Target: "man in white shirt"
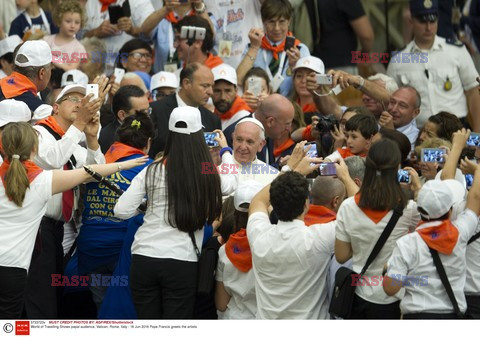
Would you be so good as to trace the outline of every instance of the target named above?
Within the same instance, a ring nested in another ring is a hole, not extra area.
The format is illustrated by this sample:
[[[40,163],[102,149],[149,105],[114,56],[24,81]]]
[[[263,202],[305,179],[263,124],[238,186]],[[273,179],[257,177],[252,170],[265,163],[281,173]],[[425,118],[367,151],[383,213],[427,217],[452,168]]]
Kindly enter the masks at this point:
[[[101,105],[100,99],[89,100],[93,95],[85,96],[86,88],[81,85],[68,85],[60,93],[53,107],[53,115],[37,124],[35,128],[39,134],[38,152],[33,161],[43,169],[68,169],[79,168],[87,164],[105,164],[105,159],[100,149],[97,137],[99,125],[99,118],[97,114]],[[64,236],[64,224],[70,224],[75,231],[75,213],[79,196],[78,189],[53,196],[47,205],[47,210],[41,222],[39,230],[42,250],[34,252],[28,275],[27,286],[25,292],[25,304],[28,318],[58,318],[57,305],[57,288],[51,286],[51,274],[62,274],[64,250],[62,243]],[[87,149],[83,148],[79,144],[84,135],[86,139]]]
[[[251,246],[257,303],[257,319],[328,319],[328,306],[326,282],[326,277],[331,255],[333,254],[335,237],[335,227],[333,222],[321,225],[305,226],[304,217],[309,207],[308,194],[308,181],[297,172],[287,172],[276,179],[257,194],[250,204],[247,228],[247,237]],[[279,219],[278,223],[275,227],[270,223],[268,210],[270,203]],[[296,171],[301,172],[297,166]],[[319,167],[315,164],[312,168]]]

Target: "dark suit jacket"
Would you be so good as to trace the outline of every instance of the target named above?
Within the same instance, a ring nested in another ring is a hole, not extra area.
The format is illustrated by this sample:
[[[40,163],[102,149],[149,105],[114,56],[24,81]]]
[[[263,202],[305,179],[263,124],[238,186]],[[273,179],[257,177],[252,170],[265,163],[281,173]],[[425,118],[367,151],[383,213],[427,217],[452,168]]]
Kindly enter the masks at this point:
[[[106,153],[112,144],[115,142],[116,138],[116,131],[120,125],[120,124],[116,118],[113,121],[103,128],[101,129],[98,141],[101,148],[102,153]]]
[[[167,138],[169,131],[168,126],[170,115],[174,108],[178,107],[175,93],[151,104],[152,110],[151,117],[155,127],[156,133],[149,152],[149,157],[154,158],[158,152],[163,151],[165,147]],[[217,129],[221,130],[221,121],[217,116],[210,111],[200,106],[199,108],[201,114],[202,124],[204,127],[204,131],[209,132]]]

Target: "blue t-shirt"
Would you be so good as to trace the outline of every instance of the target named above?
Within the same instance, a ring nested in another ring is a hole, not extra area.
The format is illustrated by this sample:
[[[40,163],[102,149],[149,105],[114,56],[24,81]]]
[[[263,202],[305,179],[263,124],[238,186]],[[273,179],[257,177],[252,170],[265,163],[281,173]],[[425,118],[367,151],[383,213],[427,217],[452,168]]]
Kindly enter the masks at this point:
[[[58,28],[54,24],[50,12],[45,11],[45,15],[47,19],[48,23],[43,22],[42,15],[31,19],[33,25],[30,25],[24,13],[19,14],[12,22],[10,28],[9,35],[17,35],[23,39],[25,33],[30,30],[33,26],[34,29],[38,29],[42,30],[46,35],[44,36],[58,33]],[[45,24],[49,24],[50,32],[49,34]]]

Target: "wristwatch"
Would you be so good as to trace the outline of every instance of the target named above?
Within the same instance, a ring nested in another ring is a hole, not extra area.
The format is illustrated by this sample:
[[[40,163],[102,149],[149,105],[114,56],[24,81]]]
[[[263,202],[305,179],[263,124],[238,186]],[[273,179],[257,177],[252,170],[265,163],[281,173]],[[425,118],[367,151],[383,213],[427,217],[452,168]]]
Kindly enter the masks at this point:
[[[355,88],[359,90],[361,90],[363,87],[365,83],[365,81],[363,77],[362,76],[358,76],[360,79],[360,83],[358,85],[354,85]]]
[[[196,12],[196,13],[201,14],[205,12],[206,10],[206,6],[204,2],[203,3],[202,1],[201,6],[200,8],[194,7],[194,8]]]

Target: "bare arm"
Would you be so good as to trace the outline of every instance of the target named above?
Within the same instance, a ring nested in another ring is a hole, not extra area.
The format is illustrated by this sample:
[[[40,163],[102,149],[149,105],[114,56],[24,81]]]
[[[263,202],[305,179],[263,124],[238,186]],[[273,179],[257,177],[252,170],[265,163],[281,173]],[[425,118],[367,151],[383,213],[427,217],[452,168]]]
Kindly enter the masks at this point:
[[[479,87],[475,87],[465,92],[466,97],[469,110],[469,115],[471,116],[472,124],[472,128],[474,132],[480,132],[480,98]]]
[[[237,83],[243,83],[244,78],[246,74],[252,67],[254,63],[261,46],[261,42],[264,35],[263,30],[259,28],[252,28],[249,32],[248,37],[249,35],[250,45],[246,55],[244,57],[240,63],[237,68]]]
[[[361,46],[361,50],[365,52],[369,52],[372,50],[374,39],[374,33],[368,17],[365,15],[349,22],[355,34],[359,40]]]
[[[308,75],[307,80],[307,88],[312,95],[315,104],[319,113],[326,115],[333,114],[337,120],[340,120],[342,115],[342,111],[340,106],[337,102],[334,97],[328,95],[322,96],[318,96],[315,92],[319,93],[320,87],[316,81],[316,74],[312,72]]]
[[[215,305],[217,309],[218,310],[222,312],[226,310],[231,297],[226,291],[223,282],[216,281],[215,292]]]
[[[471,190],[470,188],[469,194],[468,192],[466,208],[470,209],[471,210],[477,214],[477,217],[480,213],[480,167],[478,164],[475,170],[474,179]]]
[[[463,149],[470,134],[470,130],[463,129],[454,133],[452,137],[452,148],[445,163],[444,167],[441,174],[441,180],[454,179],[458,162],[460,158]]]
[[[335,257],[338,262],[338,263],[342,264],[346,262],[352,257],[353,253],[352,249],[351,244],[350,242],[347,242],[336,239],[335,242]]]

